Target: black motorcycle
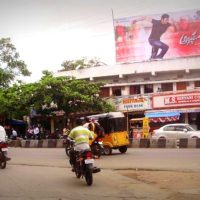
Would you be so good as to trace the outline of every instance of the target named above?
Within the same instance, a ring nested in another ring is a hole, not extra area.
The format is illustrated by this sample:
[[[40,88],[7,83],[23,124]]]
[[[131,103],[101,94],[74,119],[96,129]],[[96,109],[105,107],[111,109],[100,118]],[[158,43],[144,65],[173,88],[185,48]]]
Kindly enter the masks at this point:
[[[85,180],[88,186],[91,186],[93,183],[93,173],[101,172],[100,171],[100,169],[95,167],[94,166],[94,161],[93,156],[91,150],[86,150],[79,152],[75,152],[75,157],[76,159],[74,167],[74,171],[76,175],[77,178],[84,177],[85,177]]]
[[[95,139],[90,146],[92,153],[94,158],[100,158],[101,155],[104,154],[104,149],[102,139],[98,138],[99,139]],[[66,155],[69,157],[69,153],[70,151],[74,146],[74,140],[73,140],[68,137],[66,139],[65,138],[63,142],[64,146]]]
[[[5,169],[7,164],[7,159],[5,155],[5,154],[8,150],[8,144],[5,142],[0,142],[0,167],[1,169]]]

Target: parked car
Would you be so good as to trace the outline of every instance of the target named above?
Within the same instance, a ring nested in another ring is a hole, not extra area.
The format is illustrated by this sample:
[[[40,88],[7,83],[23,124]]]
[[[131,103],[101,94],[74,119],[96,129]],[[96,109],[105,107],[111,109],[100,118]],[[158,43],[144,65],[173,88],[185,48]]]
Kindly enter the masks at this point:
[[[197,131],[188,124],[180,123],[176,123],[178,124],[171,124],[165,125],[160,128],[153,131],[152,139],[158,139],[162,138],[167,139],[172,139],[189,138],[200,138],[200,131]]]

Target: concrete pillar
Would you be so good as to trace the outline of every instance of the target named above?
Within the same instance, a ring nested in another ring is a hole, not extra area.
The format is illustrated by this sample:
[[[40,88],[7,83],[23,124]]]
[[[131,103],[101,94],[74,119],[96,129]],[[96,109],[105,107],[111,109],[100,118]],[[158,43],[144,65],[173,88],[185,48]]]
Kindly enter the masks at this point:
[[[189,123],[189,118],[188,113],[183,114],[185,115],[185,123]]]
[[[122,90],[122,95],[129,95],[129,86],[124,86],[124,90]]]
[[[110,86],[109,91],[110,96],[112,96],[113,95],[112,90],[112,86],[111,88]]]
[[[176,92],[177,90],[176,86],[176,82],[172,83],[173,85],[173,92]]]
[[[50,122],[51,124],[51,133],[55,132],[54,119],[52,117]]]
[[[140,88],[140,94],[144,94],[144,85],[141,85]]]

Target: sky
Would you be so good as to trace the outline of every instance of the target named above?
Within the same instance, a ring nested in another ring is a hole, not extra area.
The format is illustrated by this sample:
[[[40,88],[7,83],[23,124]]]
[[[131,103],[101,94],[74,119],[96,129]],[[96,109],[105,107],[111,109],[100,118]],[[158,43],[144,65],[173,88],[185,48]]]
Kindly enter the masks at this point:
[[[74,60],[84,58],[91,59],[95,57],[101,61],[109,65],[115,64],[115,47],[114,38],[113,19],[134,16],[157,14],[164,12],[169,12],[200,8],[200,0],[110,0],[0,0],[0,38],[5,38],[10,37],[17,50],[20,55],[20,59],[24,60],[28,68],[32,73],[31,77],[24,78],[24,82],[32,82],[37,81],[41,78],[43,69],[55,72],[61,68],[61,64],[66,60]]]

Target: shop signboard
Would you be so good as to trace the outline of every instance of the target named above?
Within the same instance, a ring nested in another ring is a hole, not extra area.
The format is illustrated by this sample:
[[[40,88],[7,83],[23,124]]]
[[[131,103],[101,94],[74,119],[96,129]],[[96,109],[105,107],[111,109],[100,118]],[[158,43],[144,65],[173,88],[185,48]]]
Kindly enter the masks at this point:
[[[200,92],[192,92],[188,93],[182,93],[172,94],[158,95],[154,95],[152,98],[152,107],[153,109],[168,108],[178,108],[183,107],[181,108],[187,107],[191,107],[200,106]]]
[[[166,59],[184,57],[196,56],[200,55],[200,9],[196,8],[198,9],[175,12],[166,11],[162,13],[154,15],[138,16],[115,19],[114,20],[115,35],[116,57],[116,62],[120,63],[135,62],[140,62],[152,59],[161,58]],[[169,17],[169,24],[162,26],[161,21],[161,17],[168,13]],[[159,42],[160,46],[163,45],[163,52],[161,53],[161,49],[157,49],[155,45]]]
[[[123,112],[124,111],[128,112],[126,111],[142,110],[150,109],[150,99],[147,97],[132,97],[128,98],[119,98],[118,101],[118,110]]]

